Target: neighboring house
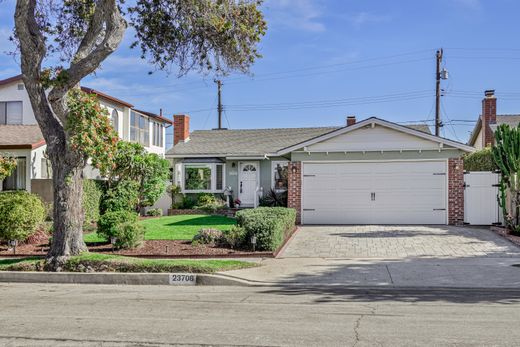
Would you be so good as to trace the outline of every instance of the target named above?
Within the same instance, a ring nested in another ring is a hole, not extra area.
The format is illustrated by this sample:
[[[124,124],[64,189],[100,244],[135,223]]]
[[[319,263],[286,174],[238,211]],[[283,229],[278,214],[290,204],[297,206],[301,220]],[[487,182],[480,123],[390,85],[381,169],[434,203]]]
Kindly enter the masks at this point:
[[[13,174],[0,183],[0,190],[24,189],[32,192],[32,186],[41,183],[37,180],[51,178],[51,166],[45,155],[46,144],[37,122],[21,77],[20,75],[0,81],[0,154],[11,154],[17,157],[18,163],[16,170]],[[173,123],[168,119],[156,114],[135,109],[133,105],[104,93],[90,88],[82,87],[83,91],[97,95],[101,105],[107,109],[113,126],[121,139],[141,143],[149,152],[156,153],[164,158],[165,152],[165,128]],[[84,171],[85,178],[99,178],[99,172],[88,164]]]
[[[178,185],[185,194],[202,192],[223,193],[227,188],[233,190],[233,198],[241,199],[242,207],[256,207],[260,195],[265,194],[271,188],[288,192],[288,206],[297,209],[298,221],[304,224],[453,224],[462,223],[464,219],[463,201],[464,197],[462,155],[475,149],[467,145],[432,135],[427,126],[407,127],[376,118],[369,118],[356,123],[355,117],[347,117],[347,126],[335,127],[274,129],[220,130],[189,131],[189,115],[174,115],[174,147],[167,152],[166,157],[174,162],[174,184]]]
[[[497,100],[494,94],[494,90],[485,90],[485,97],[482,101],[482,113],[479,117],[469,139],[468,144],[475,147],[477,149],[481,149],[487,146],[490,146],[494,144],[494,132],[499,125],[503,124],[507,124],[513,127],[517,127],[520,123],[520,114],[497,115]]]

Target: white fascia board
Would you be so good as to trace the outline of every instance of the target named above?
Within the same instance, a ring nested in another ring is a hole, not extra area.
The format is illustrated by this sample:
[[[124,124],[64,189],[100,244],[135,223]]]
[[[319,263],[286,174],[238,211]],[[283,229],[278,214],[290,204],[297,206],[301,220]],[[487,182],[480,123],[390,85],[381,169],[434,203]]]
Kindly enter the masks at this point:
[[[372,117],[350,126],[344,127],[323,135],[278,151],[277,155],[283,155],[304,147],[327,140],[336,136],[350,132],[369,125],[379,125],[415,136],[441,144],[448,145],[467,152],[474,152],[475,148],[461,143],[429,134],[403,126],[377,118]],[[342,152],[343,150],[338,151]]]

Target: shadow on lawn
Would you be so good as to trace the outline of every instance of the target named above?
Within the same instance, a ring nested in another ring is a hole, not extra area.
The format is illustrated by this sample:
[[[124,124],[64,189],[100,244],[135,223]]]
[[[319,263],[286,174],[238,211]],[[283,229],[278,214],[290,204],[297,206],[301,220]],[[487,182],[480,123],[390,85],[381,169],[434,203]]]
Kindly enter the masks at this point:
[[[169,226],[202,226],[211,227],[214,225],[233,225],[237,223],[235,219],[223,216],[213,216],[207,215],[209,216],[200,216],[192,218],[174,221],[168,221],[162,225]]]

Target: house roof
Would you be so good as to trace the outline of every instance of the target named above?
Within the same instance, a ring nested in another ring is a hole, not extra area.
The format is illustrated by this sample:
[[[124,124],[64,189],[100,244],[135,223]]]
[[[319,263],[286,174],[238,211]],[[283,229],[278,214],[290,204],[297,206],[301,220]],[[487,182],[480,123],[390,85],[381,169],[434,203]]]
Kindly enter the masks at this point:
[[[33,149],[41,146],[45,144],[45,141],[38,125],[0,125],[0,149]]]
[[[507,124],[512,127],[517,127],[520,123],[520,114],[503,114],[496,116],[496,125]],[[474,145],[482,126],[482,116],[479,116],[477,121],[468,141],[468,144],[472,146]]]
[[[141,110],[135,109],[134,110],[147,116],[158,120],[168,124],[173,125],[173,121],[162,116],[157,114]]]
[[[133,105],[129,103],[109,95],[94,89],[88,87],[84,87],[82,86],[81,88],[84,92],[89,94],[93,94],[99,97],[100,98],[108,100],[118,104],[132,108],[134,106]]]
[[[0,86],[3,85],[9,84],[11,83],[22,79],[22,75],[20,74],[15,76],[14,76],[1,80],[0,81]]]
[[[314,127],[312,128],[285,128],[263,129],[221,130],[201,130],[192,132],[188,141],[179,143],[167,152],[167,155],[175,157],[206,156],[263,156],[268,154],[272,155],[286,148],[291,147],[309,140],[314,139],[348,127]],[[402,126],[402,128],[408,129],[416,133],[432,136],[428,125],[424,124],[416,124],[412,125]]]
[[[468,152],[473,152],[474,148],[462,143],[441,137],[405,126],[374,117],[371,117],[350,126],[346,126],[325,134],[307,140],[282,149],[277,152],[278,155],[283,155],[298,149],[326,140],[345,133],[351,132],[363,127],[376,124],[385,127],[421,138],[439,143],[441,145],[446,145]]]

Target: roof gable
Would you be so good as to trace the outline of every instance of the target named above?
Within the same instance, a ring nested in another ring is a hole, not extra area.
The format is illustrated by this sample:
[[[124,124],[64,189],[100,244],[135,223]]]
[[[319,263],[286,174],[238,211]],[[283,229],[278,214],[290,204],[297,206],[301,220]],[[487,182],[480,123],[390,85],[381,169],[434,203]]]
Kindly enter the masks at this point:
[[[439,149],[445,146],[456,148],[468,152],[475,150],[471,147],[461,143],[429,134],[377,118],[373,117],[350,126],[344,127],[337,130],[280,150],[277,154],[283,155],[296,150],[302,149],[318,151],[345,151],[396,150],[413,149],[424,150]]]

